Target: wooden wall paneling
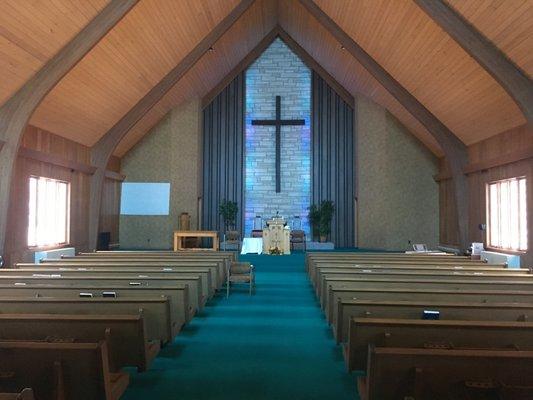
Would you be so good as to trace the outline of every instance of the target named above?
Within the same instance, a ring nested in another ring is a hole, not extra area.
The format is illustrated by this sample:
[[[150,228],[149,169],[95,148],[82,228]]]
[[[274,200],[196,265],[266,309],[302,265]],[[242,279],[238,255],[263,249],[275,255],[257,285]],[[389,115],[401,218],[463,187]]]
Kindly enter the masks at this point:
[[[22,148],[40,155],[36,157],[27,157],[28,153],[22,152],[17,158],[12,185],[12,190],[9,207],[5,254],[10,263],[25,261],[32,261],[32,255],[34,250],[27,247],[28,206],[28,180],[31,175],[47,177],[64,180],[70,182],[71,190],[70,244],[78,250],[88,249],[88,211],[90,174],[82,168],[74,169],[69,167],[70,163],[87,167],[90,159],[90,149],[84,146],[33,126],[28,126],[22,140]],[[118,241],[118,233],[121,181],[116,179],[106,179],[104,188],[101,221],[103,229],[111,232],[112,241]],[[108,167],[115,168],[120,164],[120,159],[114,158]],[[108,169],[109,174],[123,178],[123,176]],[[62,162],[50,162],[58,159]]]
[[[87,174],[92,175],[96,170],[96,168],[90,165],[69,160],[60,156],[39,151],[24,147],[21,147],[18,152],[18,156],[35,160],[50,164],[52,164]]]
[[[96,44],[111,28],[117,24],[132,7],[136,4],[138,0],[112,0],[109,4],[85,27],[52,58],[7,101],[0,109],[0,139],[5,141],[5,145],[0,150],[0,254],[3,253],[7,226],[7,215],[9,204],[12,174],[20,142],[28,121],[36,108],[47,94]]]
[[[71,196],[70,219],[70,244],[78,250],[87,249],[87,238],[88,208],[90,175],[67,167],[47,162],[43,158],[35,159],[19,155],[16,162],[10,197],[5,250],[6,259],[8,263],[31,261],[34,249],[29,249],[27,245],[29,177],[33,175],[63,180],[70,183]],[[90,153],[88,148],[35,127],[30,126],[26,129],[22,142],[23,147],[40,154],[50,154],[57,158],[61,154],[62,158],[83,165],[88,162]]]
[[[487,39],[460,15],[442,0],[415,0],[416,4],[423,10],[453,38],[470,55],[493,76],[514,100],[521,109],[528,122],[533,124],[533,84],[530,78],[507,58],[494,44]]]
[[[487,168],[476,168],[469,171],[468,179],[469,197],[469,211],[470,241],[482,241],[486,243],[486,232],[479,230],[478,225],[486,222],[486,184],[492,181],[526,175],[528,188],[527,198],[528,204],[528,252],[522,255],[522,261],[524,266],[533,266],[533,212],[529,212],[533,207],[533,158],[515,158],[513,162],[497,163],[492,163],[492,160],[502,159],[507,161],[510,156],[518,154],[533,143],[533,131],[525,125],[505,132],[481,142],[472,145],[468,148],[471,166],[483,165]],[[456,241],[454,226],[455,212],[454,205],[451,201],[451,194],[449,188],[451,184],[451,180],[441,180],[439,184],[440,192],[440,241],[444,244],[455,245]],[[441,162],[441,170],[445,172],[445,164]]]
[[[459,242],[462,251],[466,250],[468,245],[468,234],[467,181],[462,171],[468,160],[466,147],[455,134],[451,131],[408,91],[385,70],[347,34],[325,13],[311,0],[299,0],[304,6],[346,49],[358,61],[414,116],[425,126],[438,142],[446,155],[452,173],[456,206],[458,219],[459,237]]]
[[[156,85],[102,137],[96,142],[91,151],[91,158],[94,165],[98,168],[91,180],[90,219],[89,232],[91,250],[96,248],[100,210],[105,173],[105,169],[115,149],[127,133],[194,65],[209,49],[241,16],[252,4],[255,0],[241,0],[237,6],[205,37]]]
[[[102,197],[102,204],[100,216],[100,231],[105,232],[110,232],[111,236],[111,243],[119,243],[119,228],[120,210],[121,188],[121,181],[105,178]]]

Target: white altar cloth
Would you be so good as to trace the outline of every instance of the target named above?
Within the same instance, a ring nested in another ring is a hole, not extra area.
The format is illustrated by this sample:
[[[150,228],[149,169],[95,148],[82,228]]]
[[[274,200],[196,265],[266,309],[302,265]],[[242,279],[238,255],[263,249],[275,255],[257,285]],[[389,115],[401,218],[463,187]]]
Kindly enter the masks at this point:
[[[263,248],[263,239],[261,238],[244,238],[242,245],[241,252],[241,254],[262,254]]]

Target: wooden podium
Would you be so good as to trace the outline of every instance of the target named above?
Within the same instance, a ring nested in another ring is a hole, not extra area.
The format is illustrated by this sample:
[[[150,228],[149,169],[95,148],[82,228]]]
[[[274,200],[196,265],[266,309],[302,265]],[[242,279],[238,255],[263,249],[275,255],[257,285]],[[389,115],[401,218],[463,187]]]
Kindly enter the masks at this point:
[[[219,251],[219,243],[218,232],[214,231],[174,231],[174,251],[187,250],[208,250]],[[204,237],[212,238],[212,248],[185,248],[183,245],[183,238],[191,238],[196,238],[206,238]]]
[[[274,218],[266,222],[266,227],[263,231],[263,254],[274,254],[272,250],[277,250],[281,254],[290,254],[290,230],[286,222],[283,218]]]

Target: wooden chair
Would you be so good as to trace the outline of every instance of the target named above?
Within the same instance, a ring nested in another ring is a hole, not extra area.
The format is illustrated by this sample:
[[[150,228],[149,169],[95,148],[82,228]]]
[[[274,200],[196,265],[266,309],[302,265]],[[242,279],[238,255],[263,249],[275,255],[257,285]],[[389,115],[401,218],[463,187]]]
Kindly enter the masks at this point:
[[[295,244],[301,244],[305,253],[306,249],[306,236],[305,231],[301,230],[292,230],[290,236],[290,242],[291,250],[293,250]]]
[[[255,287],[255,283],[254,266],[247,262],[232,262],[229,267],[227,273],[227,281],[226,285],[227,293],[227,298],[229,297],[230,285],[232,283],[249,283],[249,290],[250,296]]]
[[[252,230],[251,235],[252,238],[262,238],[263,236],[263,231],[261,230]]]

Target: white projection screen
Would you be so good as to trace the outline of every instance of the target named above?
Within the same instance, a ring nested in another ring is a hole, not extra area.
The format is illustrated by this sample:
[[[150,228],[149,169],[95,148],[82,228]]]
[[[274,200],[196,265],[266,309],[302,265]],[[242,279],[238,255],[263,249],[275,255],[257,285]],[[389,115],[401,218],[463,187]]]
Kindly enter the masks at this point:
[[[158,215],[169,215],[170,189],[170,183],[146,183],[122,182],[121,203],[121,215],[155,216]]]

